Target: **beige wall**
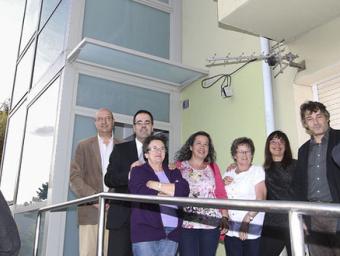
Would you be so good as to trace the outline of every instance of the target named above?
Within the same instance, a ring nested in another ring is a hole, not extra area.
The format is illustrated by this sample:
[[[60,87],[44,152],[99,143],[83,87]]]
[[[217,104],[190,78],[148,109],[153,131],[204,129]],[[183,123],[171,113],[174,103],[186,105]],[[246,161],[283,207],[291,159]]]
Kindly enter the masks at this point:
[[[274,80],[273,90],[274,94],[275,110],[276,122],[277,128],[281,129],[287,132],[291,140],[293,150],[296,154],[298,148],[308,137],[301,125],[299,114],[299,107],[305,100],[314,100],[312,89],[313,84],[333,76],[340,73],[340,35],[339,31],[340,23],[340,17],[326,24],[316,28],[288,43],[288,50],[300,56],[299,60],[306,60],[306,70],[299,72],[294,68],[287,68],[284,73]]]

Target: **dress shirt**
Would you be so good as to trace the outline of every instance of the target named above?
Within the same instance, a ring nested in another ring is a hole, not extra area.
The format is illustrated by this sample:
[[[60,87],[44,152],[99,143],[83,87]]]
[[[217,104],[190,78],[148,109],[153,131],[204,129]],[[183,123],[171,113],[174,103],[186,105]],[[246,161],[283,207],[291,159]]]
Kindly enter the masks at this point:
[[[98,140],[101,158],[101,164],[103,176],[103,191],[106,192],[110,189],[105,185],[104,181],[104,177],[106,173],[108,164],[109,164],[109,159],[114,146],[113,139],[113,133],[110,139],[108,144],[105,144],[103,139],[98,135]]]
[[[316,143],[313,137],[310,141],[310,144],[308,158],[308,200],[315,202],[331,202],[332,199],[326,173],[327,166],[326,165],[326,161],[329,136],[329,131],[322,137],[321,143]]]
[[[136,144],[138,155],[139,162],[140,160],[143,163],[145,163],[143,151],[143,143],[142,143],[136,138],[135,137]]]

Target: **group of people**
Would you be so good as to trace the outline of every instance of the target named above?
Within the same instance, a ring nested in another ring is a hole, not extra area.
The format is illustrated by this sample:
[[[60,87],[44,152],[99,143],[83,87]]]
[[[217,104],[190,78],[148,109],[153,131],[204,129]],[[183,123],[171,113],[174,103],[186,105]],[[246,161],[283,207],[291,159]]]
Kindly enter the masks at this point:
[[[153,116],[149,111],[139,110],[133,117],[134,140],[121,143],[115,139],[112,130],[114,123],[112,112],[107,109],[98,109],[95,124],[98,132],[97,136],[79,142],[71,168],[70,184],[73,191],[80,197],[106,191],[156,196],[229,199],[266,200],[293,200],[340,203],[340,131],[329,127],[329,113],[322,103],[309,101],[303,104],[300,109],[302,123],[311,138],[299,149],[298,160],[293,159],[290,145],[287,135],[281,131],[274,131],[268,137],[265,144],[265,160],[263,166],[252,165],[255,149],[253,141],[246,137],[237,138],[232,143],[230,151],[234,163],[230,165],[222,177],[216,161],[216,154],[210,135],[202,130],[192,134],[175,156],[175,164],[168,163],[166,138],[160,134],[153,134]],[[218,209],[190,206],[179,207],[174,205],[119,201],[112,200],[108,206],[106,227],[109,232],[105,234],[104,247],[105,255],[140,256],[165,255],[196,256],[215,256],[219,240],[223,237],[227,256],[240,255],[279,255],[285,246],[291,256],[289,231],[287,214],[269,213],[228,209]],[[306,239],[309,245],[310,255],[340,255],[340,237],[337,233],[339,226],[336,218],[312,216],[305,219]],[[80,255],[96,255],[96,245],[98,213],[98,204],[79,206],[78,214],[79,220]]]

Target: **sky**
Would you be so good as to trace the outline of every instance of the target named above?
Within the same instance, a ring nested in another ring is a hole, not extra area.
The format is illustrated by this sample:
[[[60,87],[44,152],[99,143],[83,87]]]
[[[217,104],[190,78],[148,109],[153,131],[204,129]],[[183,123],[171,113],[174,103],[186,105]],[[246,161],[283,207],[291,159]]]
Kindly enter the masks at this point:
[[[13,82],[13,78],[15,70],[15,65],[19,41],[24,6],[25,0],[0,0],[0,29],[1,33],[0,42],[0,103],[4,102],[8,97],[10,99]]]

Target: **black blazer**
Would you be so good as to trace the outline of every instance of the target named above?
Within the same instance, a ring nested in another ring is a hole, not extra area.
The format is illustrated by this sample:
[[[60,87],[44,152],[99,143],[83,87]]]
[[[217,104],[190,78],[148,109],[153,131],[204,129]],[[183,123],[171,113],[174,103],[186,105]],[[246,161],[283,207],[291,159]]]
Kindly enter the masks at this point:
[[[336,165],[336,164],[332,157],[332,151],[335,146],[340,142],[340,130],[335,130],[330,127],[326,161],[326,168],[327,178],[330,189],[331,195],[334,203],[340,203],[340,167]],[[293,180],[293,185],[297,200],[303,201],[307,201],[308,189],[308,163],[309,145],[310,140],[305,143],[299,148],[298,157],[297,169],[294,173]]]
[[[19,252],[21,244],[19,235],[17,227],[10,210],[5,199],[0,190],[0,255],[3,256],[15,256],[19,254]]]
[[[106,175],[104,179],[106,186],[113,188],[116,193],[128,193],[128,174],[132,163],[138,160],[138,156],[136,144],[135,140],[115,145],[110,157]],[[130,203],[128,202],[118,201],[112,200],[110,207],[108,211],[107,222],[107,228],[110,229],[120,228],[124,225],[128,225],[130,221]]]

